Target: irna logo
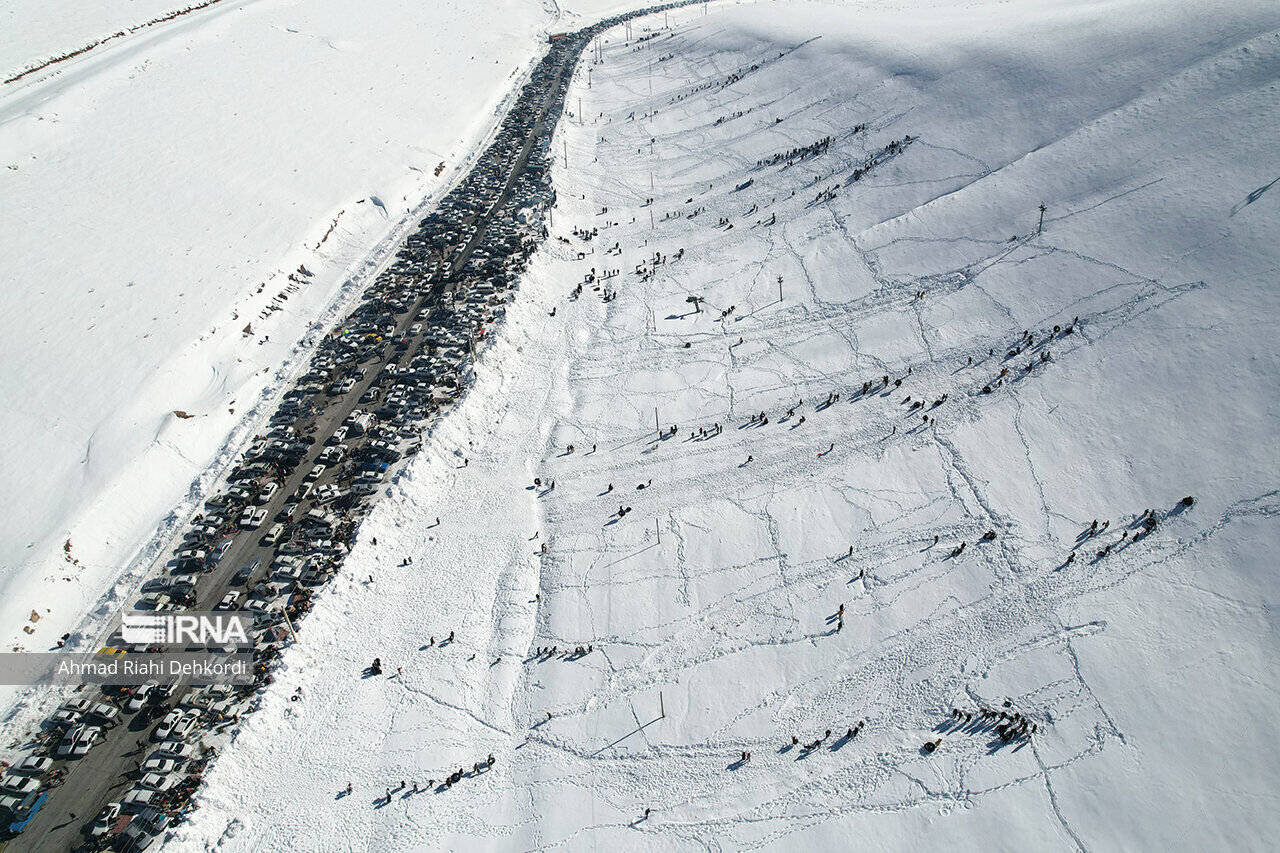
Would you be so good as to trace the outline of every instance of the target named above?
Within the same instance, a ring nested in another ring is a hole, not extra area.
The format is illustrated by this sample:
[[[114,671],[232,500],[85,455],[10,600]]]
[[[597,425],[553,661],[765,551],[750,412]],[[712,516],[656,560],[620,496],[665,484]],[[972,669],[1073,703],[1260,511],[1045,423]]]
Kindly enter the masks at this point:
[[[121,634],[125,643],[132,645],[178,644],[186,646],[197,645],[220,648],[251,645],[248,629],[254,623],[250,614],[222,612],[197,613],[189,612],[168,613],[130,612],[123,613]]]

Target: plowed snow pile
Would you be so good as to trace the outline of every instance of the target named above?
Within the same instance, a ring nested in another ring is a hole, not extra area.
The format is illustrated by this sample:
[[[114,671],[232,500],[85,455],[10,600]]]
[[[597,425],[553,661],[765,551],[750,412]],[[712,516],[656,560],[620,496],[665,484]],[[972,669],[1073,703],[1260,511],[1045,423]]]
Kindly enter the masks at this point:
[[[1275,549],[1280,545],[1276,402],[1280,189],[1280,9],[1269,3],[1027,1],[947,4],[916,1],[865,6],[785,3],[691,9],[609,36],[597,65],[584,64],[567,101],[583,113],[561,124],[554,224],[469,392],[369,519],[343,572],[319,598],[262,704],[210,770],[196,810],[171,850],[626,849],[1264,849],[1277,831]],[[1034,736],[999,737],[1001,716],[1035,725]],[[360,677],[376,655],[385,674]]]

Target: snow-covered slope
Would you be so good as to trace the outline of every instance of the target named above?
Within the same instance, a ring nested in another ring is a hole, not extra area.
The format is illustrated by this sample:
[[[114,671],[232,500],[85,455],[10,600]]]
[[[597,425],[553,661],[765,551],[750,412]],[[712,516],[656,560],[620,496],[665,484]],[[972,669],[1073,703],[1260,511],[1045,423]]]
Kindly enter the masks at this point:
[[[0,459],[0,636],[7,648],[46,649],[64,632],[110,613],[176,521],[219,473],[316,336],[369,276],[411,213],[461,173],[541,45],[544,31],[564,26],[559,6],[528,0],[429,3],[253,0],[215,5],[101,44],[84,54],[0,87],[0,277],[7,304],[0,326],[5,418]],[[115,1],[89,4],[8,3],[3,11],[2,67],[14,71],[190,4]],[[574,5],[579,21],[607,6],[591,1]]]
[[[861,6],[785,3],[681,11],[674,31],[636,46],[615,33],[569,95],[591,119],[564,124],[553,240],[538,257],[468,393],[367,523],[342,575],[319,597],[262,708],[223,751],[173,849],[1264,849],[1276,831],[1277,750],[1269,731],[1277,685],[1274,550],[1280,545],[1276,389],[1277,248],[1280,10],[1268,3],[905,1]],[[984,725],[952,726],[951,708],[1023,713],[1039,727],[1033,740],[1006,744]],[[831,138],[815,156],[758,167],[758,162]],[[596,289],[568,298],[589,270],[620,270]],[[423,789],[461,767],[467,776],[451,789]],[[633,274],[657,252],[667,259],[647,278]],[[359,677],[375,655],[391,677]],[[572,237],[572,228],[601,229],[590,243]],[[1156,530],[1135,538],[1150,507]],[[677,434],[656,440],[654,418]],[[471,773],[492,752],[493,770]]]

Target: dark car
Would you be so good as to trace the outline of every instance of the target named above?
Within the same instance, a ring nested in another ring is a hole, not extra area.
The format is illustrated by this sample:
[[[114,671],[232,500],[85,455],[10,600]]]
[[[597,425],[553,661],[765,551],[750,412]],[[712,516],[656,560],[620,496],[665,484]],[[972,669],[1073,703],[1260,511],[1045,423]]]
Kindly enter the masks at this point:
[[[255,559],[250,562],[233,576],[230,582],[232,586],[243,586],[247,584],[261,563],[261,559]]]

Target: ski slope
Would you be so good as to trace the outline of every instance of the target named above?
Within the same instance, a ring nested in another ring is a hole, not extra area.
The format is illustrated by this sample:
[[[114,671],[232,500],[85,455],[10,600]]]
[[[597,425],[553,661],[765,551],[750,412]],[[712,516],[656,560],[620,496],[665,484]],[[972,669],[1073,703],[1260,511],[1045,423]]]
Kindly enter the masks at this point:
[[[7,298],[0,331],[6,416],[0,452],[0,634],[6,649],[47,650],[68,630],[92,642],[100,625],[114,616],[184,517],[191,513],[257,427],[327,325],[336,320],[421,211],[464,172],[551,32],[571,12],[530,0],[431,3],[252,0],[221,3],[119,37],[0,88],[0,280]],[[91,4],[10,2],[0,13],[0,65],[8,75],[191,4],[110,0]],[[575,19],[588,19],[610,5],[589,0],[572,4]]]
[[[562,123],[553,232],[478,366],[474,385],[367,521],[341,575],[319,597],[262,703],[206,775],[198,806],[168,850],[635,849],[1264,849],[1276,831],[1277,752],[1273,737],[1277,520],[1276,293],[1280,10],[1267,3],[902,2],[873,4],[775,3],[680,11],[670,31],[636,45],[616,31],[569,92],[583,115]],[[1007,708],[1037,722],[1036,736],[1006,744],[983,722],[954,726],[951,709]],[[759,167],[760,161],[831,137],[820,154]],[[614,275],[571,295],[590,270]],[[385,675],[360,676],[375,656]]]

